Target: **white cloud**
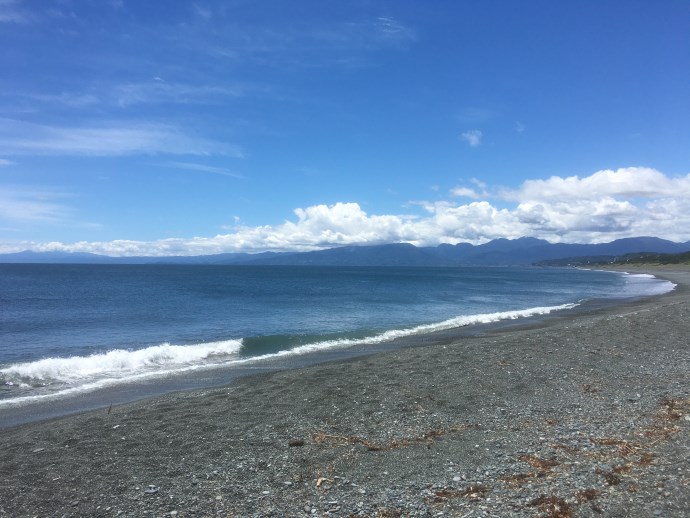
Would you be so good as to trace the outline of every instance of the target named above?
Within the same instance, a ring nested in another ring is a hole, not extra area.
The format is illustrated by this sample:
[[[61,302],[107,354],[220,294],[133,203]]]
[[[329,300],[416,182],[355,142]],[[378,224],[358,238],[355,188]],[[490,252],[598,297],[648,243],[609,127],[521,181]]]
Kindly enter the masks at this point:
[[[399,20],[389,17],[379,17],[355,21],[335,22],[331,20],[309,23],[301,21],[274,26],[240,24],[233,24],[231,19],[223,20],[223,32],[217,43],[206,48],[212,55],[237,62],[248,61],[281,68],[327,66],[357,67],[367,62],[367,56],[373,52],[379,52],[391,50],[404,50],[417,39],[416,31],[410,26]],[[192,32],[189,36],[194,39],[198,38],[196,33]]]
[[[119,122],[88,127],[60,127],[35,124],[11,119],[0,119],[0,153],[7,155],[67,155],[90,156],[116,156],[149,154],[198,155],[227,155],[239,158],[243,156],[238,146],[190,135],[176,126],[160,124],[147,124]]]
[[[195,3],[193,6],[194,14],[199,17],[205,20],[209,20],[211,19],[213,15],[211,11],[211,10],[204,6]]]
[[[15,165],[15,162],[5,159],[0,158],[0,167]]]
[[[374,24],[380,35],[390,40],[407,41],[416,39],[416,35],[414,30],[397,20],[389,17],[379,17]]]
[[[467,142],[470,147],[477,147],[481,145],[483,134],[480,130],[470,130],[461,134],[460,138],[466,142]]]
[[[503,208],[485,199],[460,204],[449,201],[419,202],[410,205],[423,207],[422,214],[367,214],[358,203],[340,203],[295,209],[294,218],[278,225],[248,226],[236,225],[229,233],[208,237],[180,238],[151,241],[129,241],[62,243],[25,243],[24,249],[92,252],[111,255],[194,255],[226,252],[305,251],[354,244],[371,244],[406,242],[421,246],[466,242],[478,244],[497,238],[537,237],[554,242],[605,242],[620,238],[651,235],[681,242],[690,241],[690,176],[671,177],[653,169],[642,168],[599,171],[587,177],[552,177],[546,180],[528,180],[517,190],[500,192]],[[17,208],[37,217],[53,217],[60,209],[44,206]],[[473,180],[476,186],[486,192],[491,189],[478,180]]]
[[[48,188],[32,188],[17,186],[6,185],[0,187],[0,222],[34,222],[51,224],[62,221],[71,214],[71,208],[58,201],[70,195]]]
[[[628,198],[652,198],[668,196],[674,197],[681,196],[690,197],[690,175],[681,178],[673,179],[654,169],[641,167],[632,167],[615,170],[602,170],[583,178],[576,176],[564,178],[554,176],[546,180],[527,180],[517,191],[504,191],[503,196],[508,199],[519,200],[549,200],[598,199],[604,196],[618,196]]]
[[[37,93],[17,92],[16,95],[21,98],[27,99],[33,102],[40,102],[58,105],[62,105],[71,108],[89,108],[101,103],[100,99],[96,95],[88,93],[69,93],[63,92],[59,94],[47,94]]]
[[[170,83],[157,76],[150,82],[129,83],[114,87],[111,94],[114,102],[121,107],[125,107],[136,104],[153,103],[200,104],[211,104],[218,103],[228,98],[243,97],[246,93],[247,87],[236,85],[232,86],[224,85],[196,85],[184,83]]]
[[[482,197],[482,195],[473,189],[465,187],[455,187],[451,192],[452,195],[458,197],[465,197],[474,199],[478,199]]]
[[[16,0],[0,0],[0,23],[27,23],[32,21],[33,17],[20,7],[20,2]]]
[[[470,181],[475,184],[480,190],[478,191],[472,188],[459,186],[451,190],[451,195],[457,197],[465,197],[475,199],[488,198],[490,196],[487,190],[487,185],[483,182],[474,178]]]
[[[205,173],[209,173],[237,178],[244,178],[243,175],[234,172],[226,168],[188,162],[170,161],[164,163],[158,164],[159,166]]]

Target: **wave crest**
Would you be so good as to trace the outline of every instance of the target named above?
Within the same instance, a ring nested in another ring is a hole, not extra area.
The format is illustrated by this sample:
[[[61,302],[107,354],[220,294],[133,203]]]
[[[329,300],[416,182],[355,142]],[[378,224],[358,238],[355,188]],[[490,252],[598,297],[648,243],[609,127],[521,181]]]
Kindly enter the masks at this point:
[[[87,356],[76,356],[64,358],[46,358],[36,361],[11,365],[0,370],[0,375],[6,379],[42,381],[57,381],[72,383],[87,379],[106,377],[124,378],[132,374],[148,371],[174,368],[198,363],[211,358],[237,354],[241,346],[241,340],[228,340],[194,345],[173,345],[166,343],[137,350],[129,350],[117,349]]]
[[[167,343],[138,350],[112,350],[106,353],[65,358],[47,358],[32,362],[11,365],[0,370],[0,381],[30,390],[6,399],[0,399],[0,406],[17,405],[89,392],[111,386],[147,379],[221,366],[228,366],[319,352],[330,349],[380,343],[415,335],[430,333],[461,327],[536,316],[576,307],[578,304],[564,304],[559,306],[539,307],[522,310],[460,316],[436,323],[426,324],[404,329],[391,330],[363,338],[346,338],[318,341],[266,354],[240,358],[243,340],[230,340],[182,346]],[[50,393],[31,394],[31,388],[47,384]]]

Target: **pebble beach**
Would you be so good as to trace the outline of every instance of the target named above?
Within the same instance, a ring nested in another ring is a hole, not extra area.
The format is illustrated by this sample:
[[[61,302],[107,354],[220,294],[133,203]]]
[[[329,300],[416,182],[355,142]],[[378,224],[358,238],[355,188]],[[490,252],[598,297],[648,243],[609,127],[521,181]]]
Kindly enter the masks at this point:
[[[142,401],[0,430],[0,516],[253,517],[507,517],[671,517],[690,516],[690,267],[670,266],[641,269],[678,284],[671,293],[593,311],[568,311],[555,318],[491,330],[422,347],[411,347],[349,360],[242,378],[228,387],[174,393]]]

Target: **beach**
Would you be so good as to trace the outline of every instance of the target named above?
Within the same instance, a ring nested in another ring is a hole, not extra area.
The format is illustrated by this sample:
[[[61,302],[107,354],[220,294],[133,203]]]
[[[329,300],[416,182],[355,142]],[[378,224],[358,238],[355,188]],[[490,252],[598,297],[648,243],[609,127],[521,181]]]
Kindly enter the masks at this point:
[[[0,516],[295,516],[387,517],[410,516],[640,516],[690,516],[690,487],[690,268],[679,266],[641,269],[678,284],[673,292],[594,311],[569,311],[552,318],[506,326],[421,347],[412,347],[336,362],[243,378],[225,387],[176,393],[71,416],[0,430]]]

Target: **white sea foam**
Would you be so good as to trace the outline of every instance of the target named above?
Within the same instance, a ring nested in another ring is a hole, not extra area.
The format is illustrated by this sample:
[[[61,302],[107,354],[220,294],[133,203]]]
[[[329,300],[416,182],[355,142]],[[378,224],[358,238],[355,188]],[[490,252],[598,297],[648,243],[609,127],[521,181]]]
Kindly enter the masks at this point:
[[[11,365],[0,370],[0,374],[5,378],[50,382],[77,383],[81,381],[93,380],[101,377],[118,378],[125,378],[131,375],[149,371],[162,370],[193,364],[216,357],[236,355],[241,347],[241,340],[228,340],[194,345],[172,345],[167,343],[138,350],[126,350],[118,349],[87,356],[75,356],[64,358],[46,358],[36,361]]]
[[[626,285],[625,289],[621,295],[623,297],[652,296],[667,293],[675,289],[677,285],[668,280],[660,279],[653,275],[642,273],[635,273],[623,272]]]
[[[300,346],[294,348],[260,356],[237,360],[233,363],[245,363],[291,355],[302,355],[337,348],[343,348],[361,345],[382,343],[405,337],[442,331],[472,325],[483,324],[549,314],[555,311],[575,308],[578,304],[565,304],[557,306],[538,307],[522,310],[460,316],[437,323],[427,324],[404,329],[386,331],[377,335],[358,339],[339,339],[317,342]]]
[[[0,375],[5,379],[26,380],[59,384],[61,388],[52,393],[32,394],[0,400],[0,408],[72,396],[105,388],[111,386],[230,365],[251,363],[289,356],[302,355],[332,349],[387,342],[395,339],[473,325],[543,315],[577,306],[577,304],[566,304],[549,307],[538,307],[522,310],[460,316],[440,322],[403,329],[391,330],[365,338],[325,340],[259,356],[240,358],[238,354],[242,346],[241,340],[231,340],[183,346],[164,344],[139,350],[114,350],[106,353],[65,358],[48,358],[32,362],[11,365],[0,370]]]

